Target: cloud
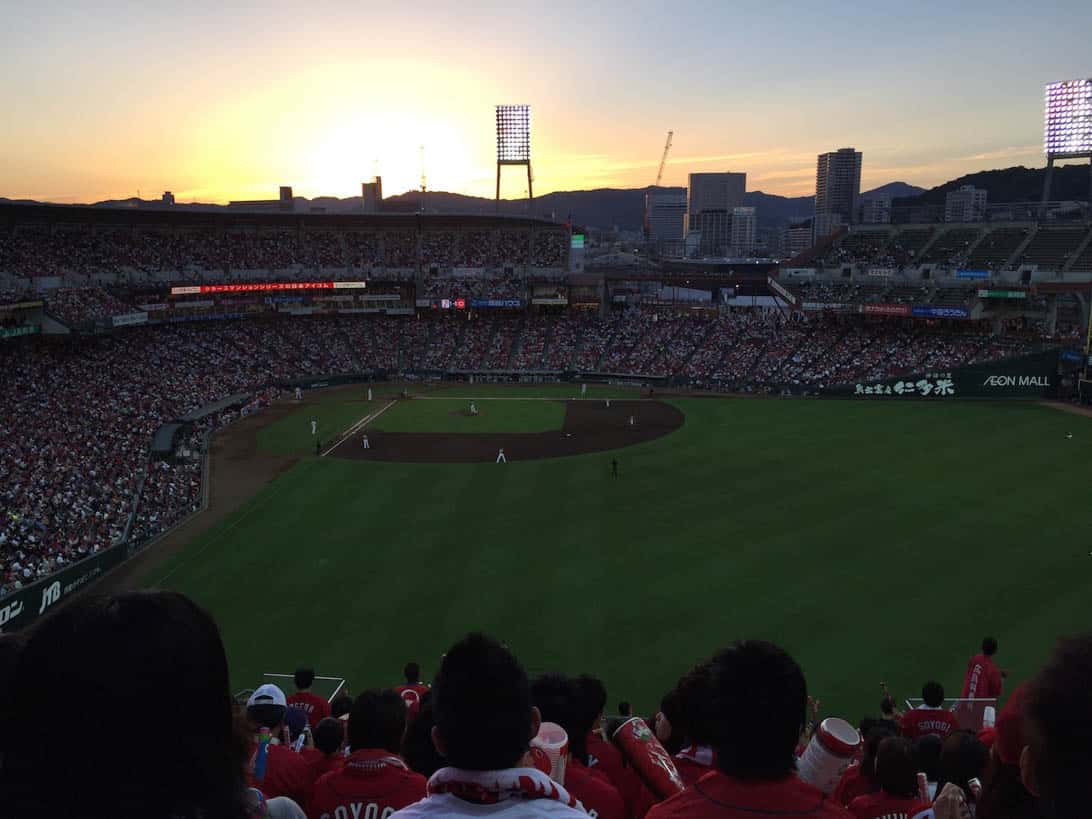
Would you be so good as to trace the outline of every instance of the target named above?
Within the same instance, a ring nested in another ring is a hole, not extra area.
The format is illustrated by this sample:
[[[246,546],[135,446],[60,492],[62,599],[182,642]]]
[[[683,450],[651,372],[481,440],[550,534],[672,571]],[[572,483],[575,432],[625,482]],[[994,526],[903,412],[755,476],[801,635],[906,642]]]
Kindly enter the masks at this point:
[[[955,161],[992,161],[1001,159],[1024,158],[1030,155],[1035,155],[1039,153],[1042,147],[1039,143],[1030,145],[1014,146],[999,148],[994,150],[957,158]]]

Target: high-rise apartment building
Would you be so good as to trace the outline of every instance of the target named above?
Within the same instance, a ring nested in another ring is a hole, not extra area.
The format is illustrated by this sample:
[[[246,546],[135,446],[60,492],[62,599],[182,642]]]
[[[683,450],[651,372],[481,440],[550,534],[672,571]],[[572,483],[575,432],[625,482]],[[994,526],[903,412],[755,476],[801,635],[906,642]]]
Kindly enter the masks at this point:
[[[862,161],[862,153],[851,147],[818,155],[817,167],[815,207],[815,239],[832,234],[839,226],[851,224],[856,214],[860,185]]]

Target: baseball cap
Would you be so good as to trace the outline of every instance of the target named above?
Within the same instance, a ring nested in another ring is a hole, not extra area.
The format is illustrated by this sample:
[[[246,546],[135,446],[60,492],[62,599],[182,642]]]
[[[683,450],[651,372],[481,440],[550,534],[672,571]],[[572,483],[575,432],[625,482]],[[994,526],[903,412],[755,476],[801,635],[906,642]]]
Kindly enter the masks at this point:
[[[283,707],[287,706],[286,698],[284,692],[277,686],[273,684],[263,684],[254,691],[247,700],[247,708],[263,705],[274,705]]]

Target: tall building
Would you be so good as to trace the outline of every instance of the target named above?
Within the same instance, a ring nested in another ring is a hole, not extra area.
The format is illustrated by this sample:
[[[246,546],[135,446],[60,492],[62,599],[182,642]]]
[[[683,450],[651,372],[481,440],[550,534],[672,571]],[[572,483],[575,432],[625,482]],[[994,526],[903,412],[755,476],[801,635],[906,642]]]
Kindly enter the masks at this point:
[[[792,220],[785,228],[781,237],[782,253],[785,257],[790,258],[797,256],[810,248],[813,243],[813,219]]]
[[[829,235],[842,225],[848,225],[853,221],[860,192],[862,154],[851,147],[818,155],[817,168],[815,208],[815,239]]]
[[[955,191],[951,191],[946,194],[945,207],[945,222],[976,222],[985,221],[988,193],[985,189],[979,189],[971,185],[965,185]]]
[[[730,245],[731,249],[731,255],[737,257],[747,257],[752,255],[754,250],[756,234],[756,209],[752,207],[735,207],[732,212]]]
[[[701,234],[696,243],[702,256],[728,256],[731,248],[731,219],[734,209],[742,206],[746,187],[746,173],[718,172],[714,173],[693,173],[688,175],[687,209],[685,229],[687,234]],[[690,240],[687,245],[694,244],[696,240]]]
[[[860,206],[860,222],[866,224],[889,224],[891,221],[891,199],[887,197],[867,199],[861,201]]]
[[[686,193],[650,192],[645,194],[645,216],[648,239],[659,246],[664,241],[673,242],[681,241],[684,235],[687,209],[687,197]]]
[[[362,183],[362,205],[365,213],[378,213],[382,208],[383,197],[382,190],[382,182],[380,176],[374,176],[372,183]]]

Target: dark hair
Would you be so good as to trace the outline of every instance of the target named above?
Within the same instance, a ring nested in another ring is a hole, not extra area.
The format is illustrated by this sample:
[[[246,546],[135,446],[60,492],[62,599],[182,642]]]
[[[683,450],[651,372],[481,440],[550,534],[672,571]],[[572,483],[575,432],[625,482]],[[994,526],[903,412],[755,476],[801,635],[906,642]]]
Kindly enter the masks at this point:
[[[217,626],[208,614],[183,595],[172,592],[134,592],[114,596],[90,595],[79,597],[37,623],[24,638],[8,693],[10,720],[0,738],[0,782],[5,816],[25,818],[71,816],[154,819],[158,817],[243,817],[245,785],[235,730],[226,656]],[[66,738],[70,751],[84,742],[89,750],[65,767],[63,788],[57,786],[59,738]],[[147,718],[157,713],[169,718],[168,735],[152,742]],[[77,707],[57,707],[77,697]]]
[[[255,730],[265,726],[272,731],[280,726],[286,720],[287,710],[285,706],[264,703],[250,706],[246,709],[247,716]]]
[[[294,682],[297,689],[302,690],[308,689],[313,685],[315,677],[315,673],[312,668],[302,667],[295,671],[294,676]]]
[[[939,682],[933,681],[929,681],[923,685],[922,692],[922,697],[925,703],[928,707],[935,708],[939,707],[943,704],[944,698],[944,688]]]
[[[1004,764],[995,753],[991,755],[982,779],[983,787],[982,795],[976,806],[976,819],[1045,819],[1039,800],[1027,791],[1022,782],[1019,766],[1014,764]]]
[[[1062,819],[1086,816],[1092,799],[1092,722],[1092,699],[1088,696],[1092,687],[1092,633],[1060,641],[1054,653],[1032,685],[1025,708],[1029,723],[1029,744],[1034,764],[1035,784],[1047,814]]]
[[[707,661],[696,666],[680,679],[676,689],[680,704],[680,730],[689,744],[709,745],[713,735],[712,728],[715,718],[711,708],[712,692],[712,677],[711,666]]]
[[[411,769],[427,778],[448,763],[437,751],[431,735],[435,722],[430,693],[426,693],[422,698],[417,716],[408,723],[403,741],[401,755]]]
[[[879,786],[876,777],[876,762],[880,745],[886,739],[900,736],[897,730],[889,721],[876,721],[868,731],[864,733],[864,743],[860,768],[860,775],[870,782]]]
[[[351,712],[353,705],[353,700],[348,694],[342,694],[333,698],[330,702],[331,717],[336,719]]]
[[[617,708],[619,716],[632,716],[632,707],[629,701],[621,700],[618,704]]]
[[[743,780],[769,780],[780,779],[795,770],[794,752],[806,719],[807,697],[806,681],[798,664],[780,647],[766,641],[741,641],[718,653],[711,662],[712,684],[713,745],[717,753],[717,766],[722,772]]]
[[[580,690],[586,708],[593,712],[596,719],[603,714],[606,706],[607,698],[607,691],[602,681],[591,675],[585,674],[576,678],[576,682]]]
[[[943,748],[943,741],[939,735],[930,733],[919,737],[914,741],[913,750],[916,770],[925,773],[929,781],[936,782],[940,774],[940,760]]]
[[[996,639],[992,637],[985,637],[982,642],[982,652],[987,656],[991,656],[995,654],[998,649],[998,643]]]
[[[510,651],[495,641],[479,633],[472,633],[451,647],[443,658],[433,689],[433,702],[437,733],[443,745],[446,758],[452,766],[472,770],[493,770],[509,768],[515,765],[527,749],[531,738],[533,721],[530,689],[526,673]]]
[[[973,778],[981,778],[984,773],[989,753],[985,746],[974,734],[964,731],[957,731],[944,740],[940,761],[940,770],[937,782],[937,793],[941,792],[946,783],[951,782],[959,786],[967,793],[967,782]]]
[[[875,765],[876,773],[875,781],[887,794],[898,797],[914,797],[917,791],[916,768],[910,741],[901,737],[886,737],[880,744],[877,752]]]
[[[372,689],[364,692],[356,698],[349,717],[347,734],[350,747],[354,751],[367,748],[383,749],[396,753],[400,750],[406,722],[406,705],[400,696],[391,689]]]
[[[342,720],[328,717],[321,720],[315,728],[313,734],[313,738],[316,749],[328,756],[337,752],[341,746],[344,736]]]
[[[407,684],[414,684],[419,682],[420,678],[420,669],[418,664],[414,662],[410,662],[404,666],[403,673]]]
[[[542,674],[531,683],[532,704],[539,709],[543,721],[553,722],[561,726],[567,733],[571,755],[582,761],[587,761],[587,734],[595,720],[587,721],[587,709],[583,707],[579,689],[575,682],[562,674]]]

